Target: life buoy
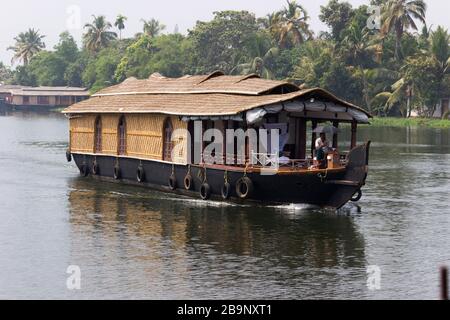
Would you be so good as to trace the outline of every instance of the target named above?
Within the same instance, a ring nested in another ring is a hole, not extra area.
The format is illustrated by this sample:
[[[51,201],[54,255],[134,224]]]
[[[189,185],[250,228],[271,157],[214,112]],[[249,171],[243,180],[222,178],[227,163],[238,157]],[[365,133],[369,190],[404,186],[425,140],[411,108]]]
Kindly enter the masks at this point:
[[[98,175],[100,171],[99,168],[99,166],[96,160],[94,160],[92,167],[92,171],[93,175]]]
[[[177,187],[177,180],[175,175],[173,173],[169,178],[169,187],[171,190],[175,190]]]
[[[250,197],[253,193],[254,188],[253,183],[250,178],[246,177],[242,177],[244,178],[239,179],[236,184],[236,192],[240,199],[246,199]]]
[[[89,172],[89,168],[86,163],[83,163],[80,168],[80,172],[81,176],[85,177],[88,176]]]
[[[115,180],[119,180],[121,177],[121,170],[119,164],[116,164],[114,168],[114,178]]]
[[[356,193],[355,191],[355,193],[350,200],[353,202],[358,202],[362,197],[362,192],[360,188]]]
[[[68,149],[66,152],[66,156],[67,162],[71,162],[72,160],[72,156],[70,151]]]
[[[222,187],[221,194],[223,199],[225,200],[229,199],[231,190],[231,186],[230,183],[227,182],[226,181]]]
[[[143,166],[141,165],[139,165],[137,169],[136,178],[137,176],[137,180],[140,184],[141,183],[145,181],[145,170]]]
[[[211,196],[211,189],[209,184],[205,182],[205,183],[202,184],[200,188],[200,195],[203,201],[204,200],[208,200]]]
[[[193,186],[193,179],[191,175],[189,174],[187,174],[184,179],[184,186],[186,190],[191,190]]]

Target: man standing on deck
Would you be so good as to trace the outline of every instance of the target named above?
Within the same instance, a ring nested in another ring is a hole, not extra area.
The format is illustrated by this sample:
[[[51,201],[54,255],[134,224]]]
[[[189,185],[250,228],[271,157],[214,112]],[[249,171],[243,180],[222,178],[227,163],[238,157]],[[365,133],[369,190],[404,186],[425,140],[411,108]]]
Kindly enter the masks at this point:
[[[320,132],[320,136],[317,140],[316,138],[315,146],[316,152],[316,157],[318,161],[322,161],[325,160],[326,154],[327,153],[330,146],[328,141],[326,139],[326,135],[323,131],[321,134]]]

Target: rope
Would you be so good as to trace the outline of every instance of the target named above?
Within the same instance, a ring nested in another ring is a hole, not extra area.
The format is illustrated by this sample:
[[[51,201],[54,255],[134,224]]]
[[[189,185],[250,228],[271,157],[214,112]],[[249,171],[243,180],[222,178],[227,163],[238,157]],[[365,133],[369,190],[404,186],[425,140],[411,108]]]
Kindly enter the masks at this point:
[[[207,183],[207,171],[206,166],[205,164],[204,171],[204,178],[203,183]]]
[[[249,165],[249,163],[247,162],[245,167],[244,170],[244,177],[247,177],[247,173]]]

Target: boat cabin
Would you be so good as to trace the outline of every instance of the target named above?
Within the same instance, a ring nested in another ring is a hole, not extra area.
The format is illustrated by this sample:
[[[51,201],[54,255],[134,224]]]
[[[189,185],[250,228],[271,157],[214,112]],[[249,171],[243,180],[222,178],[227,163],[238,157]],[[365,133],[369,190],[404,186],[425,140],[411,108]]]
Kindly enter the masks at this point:
[[[63,111],[70,117],[70,152],[77,153],[102,154],[184,164],[256,168],[272,165],[276,162],[286,170],[313,169],[316,156],[315,143],[318,136],[314,129],[326,125],[339,128],[340,123],[350,123],[352,133],[350,150],[356,146],[356,130],[359,123],[368,123],[370,115],[363,110],[320,89],[301,90],[296,86],[285,82],[264,80],[255,75],[243,76],[227,76],[219,71],[207,76],[187,76],[177,79],[166,78],[156,74],[145,80],[128,79],[121,84],[102,90],[90,99],[74,105]],[[327,135],[333,159],[326,166],[337,167],[342,159],[339,153],[338,130]],[[240,151],[236,135],[231,146],[227,135],[231,131],[245,133],[245,145]],[[276,148],[271,146],[273,129],[277,131],[279,142]],[[207,156],[204,151],[213,141],[217,146]],[[261,137],[260,129],[266,129],[268,136]],[[205,134],[209,129],[216,129],[209,137]],[[247,130],[251,130],[256,135],[249,134]],[[263,137],[268,142],[262,143]]]

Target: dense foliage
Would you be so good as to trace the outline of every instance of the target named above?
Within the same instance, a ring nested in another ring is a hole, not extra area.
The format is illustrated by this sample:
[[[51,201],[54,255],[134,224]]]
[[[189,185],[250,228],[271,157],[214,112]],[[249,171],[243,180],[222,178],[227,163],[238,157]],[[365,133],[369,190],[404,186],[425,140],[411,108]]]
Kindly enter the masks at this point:
[[[413,110],[424,116],[430,116],[440,98],[450,95],[450,35],[441,25],[429,30],[426,24],[426,3],[422,0],[373,0],[366,5],[355,8],[349,3],[338,0],[330,0],[327,5],[321,7],[320,19],[328,27],[327,31],[314,35],[309,26],[309,16],[300,2],[290,1],[279,11],[260,18],[247,11],[231,11],[215,12],[212,21],[199,21],[185,36],[176,32],[163,34],[165,26],[155,19],[143,20],[143,30],[132,38],[122,39],[122,32],[126,27],[126,17],[118,15],[114,25],[101,16],[93,16],[93,21],[85,26],[82,49],[78,47],[72,36],[66,32],[61,34],[59,43],[51,50],[44,50],[43,36],[33,29],[17,36],[15,45],[10,48],[15,54],[15,62],[24,62],[13,70],[0,63],[0,82],[26,85],[85,86],[94,92],[104,87],[120,82],[129,77],[145,78],[156,72],[168,77],[177,77],[187,74],[204,74],[219,70],[232,74],[244,74],[255,73],[265,78],[280,79],[291,81],[303,87],[320,86],[378,115],[390,114],[408,116]],[[381,5],[381,20],[380,29],[368,29],[367,22],[370,17],[368,5]]]

